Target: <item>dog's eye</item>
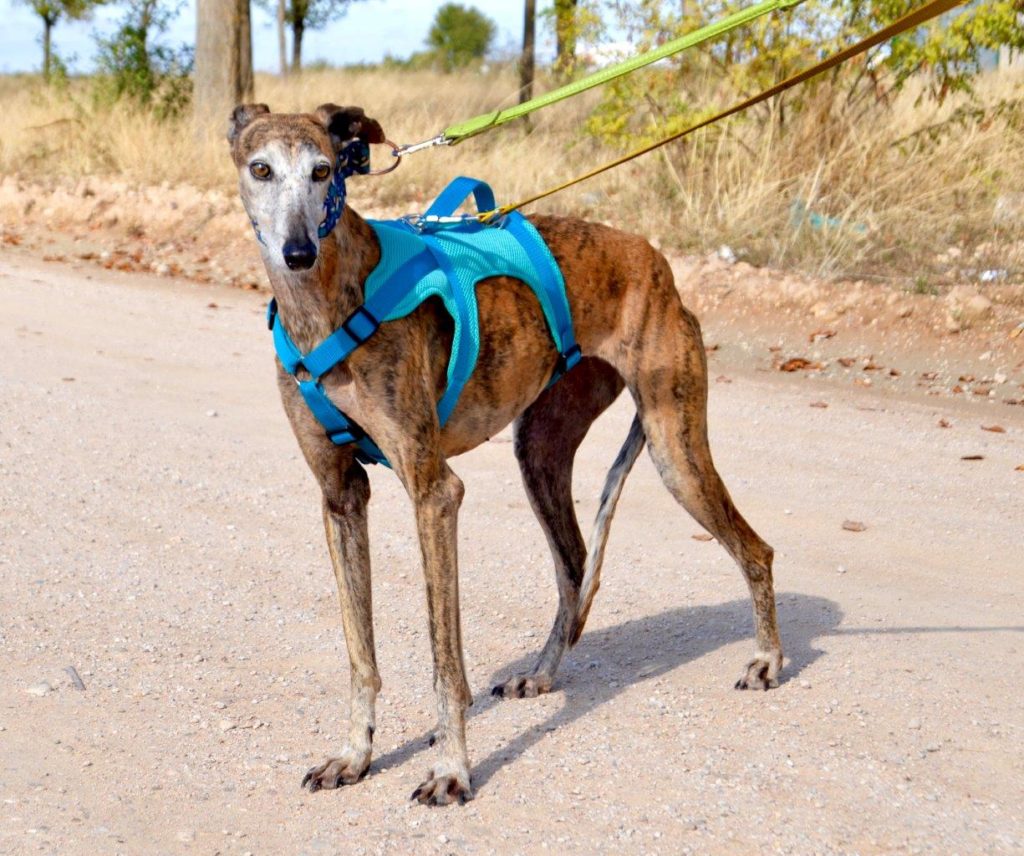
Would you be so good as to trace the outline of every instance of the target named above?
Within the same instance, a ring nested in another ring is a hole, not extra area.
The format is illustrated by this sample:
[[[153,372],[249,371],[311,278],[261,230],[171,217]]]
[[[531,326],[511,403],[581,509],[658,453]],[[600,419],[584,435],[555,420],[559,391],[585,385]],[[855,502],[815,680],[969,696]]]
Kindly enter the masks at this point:
[[[330,166],[325,163],[320,163],[313,168],[312,175],[313,180],[317,182],[321,182],[325,180],[330,176],[331,170]]]
[[[259,180],[265,180],[269,179],[272,173],[271,169],[267,163],[256,161],[251,164],[249,169],[252,176]]]

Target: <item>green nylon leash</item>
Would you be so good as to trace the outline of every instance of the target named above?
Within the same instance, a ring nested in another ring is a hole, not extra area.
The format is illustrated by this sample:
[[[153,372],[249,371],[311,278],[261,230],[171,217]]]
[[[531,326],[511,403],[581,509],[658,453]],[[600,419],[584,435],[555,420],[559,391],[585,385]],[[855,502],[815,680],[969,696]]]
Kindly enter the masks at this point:
[[[454,145],[489,130],[575,95],[623,76],[644,67],[718,37],[774,11],[788,9],[800,4],[804,0],[766,0],[666,43],[660,47],[606,68],[516,106],[489,112],[447,127],[437,136],[426,142],[397,147],[394,154],[402,155],[437,145]]]

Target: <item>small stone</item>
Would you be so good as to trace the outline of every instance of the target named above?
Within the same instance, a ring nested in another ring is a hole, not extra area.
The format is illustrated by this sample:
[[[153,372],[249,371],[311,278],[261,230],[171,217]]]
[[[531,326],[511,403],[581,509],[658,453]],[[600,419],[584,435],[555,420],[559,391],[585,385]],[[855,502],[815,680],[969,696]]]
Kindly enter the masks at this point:
[[[215,410],[208,410],[205,415],[210,418],[215,418],[218,416],[218,412]]]
[[[196,835],[195,831],[190,829],[186,829],[178,832],[176,836],[177,840],[182,843],[190,843],[195,841]]]
[[[911,730],[920,730],[921,726],[920,720],[915,718],[909,721],[907,727]]]
[[[801,680],[799,686],[804,689],[809,689],[811,688],[811,684],[809,681],[805,680]]]
[[[927,752],[931,753],[938,752],[941,748],[940,744],[936,743],[929,743],[925,748]]]
[[[227,719],[222,719],[219,724],[219,728],[221,732],[225,733],[238,727],[236,723],[231,720]]]
[[[53,691],[52,686],[46,682],[41,682],[28,687],[25,691],[29,694],[38,697],[44,697]]]

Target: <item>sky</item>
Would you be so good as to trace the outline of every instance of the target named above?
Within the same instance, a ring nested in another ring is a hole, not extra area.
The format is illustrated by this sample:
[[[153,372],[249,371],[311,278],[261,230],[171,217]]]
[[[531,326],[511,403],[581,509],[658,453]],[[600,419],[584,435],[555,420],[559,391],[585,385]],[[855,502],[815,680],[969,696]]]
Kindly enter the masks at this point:
[[[353,4],[344,18],[318,31],[307,31],[303,40],[303,62],[324,60],[337,65],[381,60],[386,54],[403,58],[422,48],[432,19],[444,0],[365,0]],[[0,73],[40,70],[41,64],[41,22],[26,4],[17,0],[0,0],[0,8],[7,18],[7,24],[0,29]],[[110,34],[125,11],[115,4],[98,8],[91,22],[59,22],[54,31],[54,44],[58,55],[68,63],[72,71],[87,72],[91,70],[96,49],[94,33]],[[495,50],[508,53],[516,51],[522,36],[522,3],[517,0],[461,0],[462,5],[475,7],[496,22],[498,30],[494,43]],[[272,17],[252,3],[254,64],[257,70],[276,71],[278,67],[276,36]],[[195,44],[195,0],[186,0],[164,40],[176,46],[182,43]],[[541,57],[554,53],[551,35],[538,33]]]

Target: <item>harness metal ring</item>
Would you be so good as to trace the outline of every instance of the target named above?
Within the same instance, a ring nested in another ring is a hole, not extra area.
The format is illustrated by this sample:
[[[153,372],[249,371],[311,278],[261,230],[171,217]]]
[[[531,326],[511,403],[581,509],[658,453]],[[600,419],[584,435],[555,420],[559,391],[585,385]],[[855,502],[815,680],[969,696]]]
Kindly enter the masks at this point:
[[[399,166],[402,160],[402,156],[399,152],[399,147],[389,140],[385,139],[384,143],[392,148],[392,156],[396,159],[393,164],[386,168],[374,170],[371,170],[366,174],[374,176],[384,175],[393,171]]]

